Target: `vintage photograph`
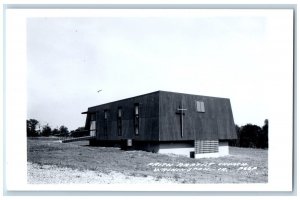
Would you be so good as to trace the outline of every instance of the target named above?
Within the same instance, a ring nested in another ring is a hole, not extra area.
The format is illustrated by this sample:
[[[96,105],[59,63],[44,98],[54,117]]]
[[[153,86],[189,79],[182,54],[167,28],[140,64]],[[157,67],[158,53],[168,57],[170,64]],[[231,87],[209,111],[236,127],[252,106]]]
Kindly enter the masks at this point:
[[[268,184],[269,120],[272,127],[268,105],[271,100],[268,96],[269,88],[273,82],[269,81],[270,61],[273,57],[270,24],[266,16],[250,13],[224,10],[212,14],[203,9],[174,11],[150,11],[146,10],[135,15],[121,15],[115,11],[110,15],[98,17],[31,17],[26,20],[27,76],[27,184],[34,184],[206,184],[233,183],[237,184],[254,183]]]

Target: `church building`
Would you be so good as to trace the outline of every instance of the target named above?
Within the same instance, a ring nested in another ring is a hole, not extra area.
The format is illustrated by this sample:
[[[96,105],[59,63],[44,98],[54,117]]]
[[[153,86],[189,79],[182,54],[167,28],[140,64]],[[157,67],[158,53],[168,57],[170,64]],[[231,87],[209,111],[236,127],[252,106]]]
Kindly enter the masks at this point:
[[[91,107],[85,112],[81,113],[87,115],[85,125],[85,129],[89,131],[91,136],[90,145],[96,145],[108,147],[119,147],[125,150],[143,150],[155,153],[170,153],[179,154],[195,158],[224,156],[229,154],[228,141],[237,138],[231,105],[229,99],[197,95],[160,91],[150,93],[146,94]]]

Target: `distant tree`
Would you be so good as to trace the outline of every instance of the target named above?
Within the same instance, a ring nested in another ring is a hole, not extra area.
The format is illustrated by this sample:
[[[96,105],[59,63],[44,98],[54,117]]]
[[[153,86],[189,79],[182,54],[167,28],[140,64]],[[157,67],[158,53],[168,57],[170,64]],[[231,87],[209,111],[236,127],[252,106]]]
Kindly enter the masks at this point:
[[[50,136],[52,133],[51,127],[47,124],[48,125],[43,126],[41,134],[43,136]]]
[[[246,125],[241,127],[240,132],[240,146],[243,147],[257,148],[258,146],[258,140],[260,135],[262,131],[261,127],[260,127],[256,125],[248,124]]]
[[[89,135],[89,131],[87,131],[86,132],[85,127],[78,127],[77,129],[70,132],[70,136],[75,137],[80,137],[87,136]]]
[[[269,122],[268,119],[265,119],[264,124],[263,128],[262,126],[262,131],[260,137],[260,148],[268,148],[268,126]]]
[[[27,136],[30,137],[38,136],[39,134],[39,132],[35,129],[37,129],[37,125],[39,124],[38,120],[34,119],[28,119],[30,120],[26,120],[27,124]]]
[[[85,127],[79,127],[74,131],[84,131],[85,129]]]
[[[268,122],[267,118],[264,122],[264,126],[262,127],[256,126],[258,125],[249,124],[240,127],[236,124],[237,139],[235,140],[229,141],[229,145],[232,146],[242,147],[261,148],[268,148]]]
[[[50,135],[59,136],[60,134],[60,133],[59,129],[56,128],[52,130],[52,134]]]
[[[236,146],[240,147],[241,145],[241,127],[240,127],[236,125],[235,127],[236,127],[237,138],[236,142]]]
[[[68,128],[62,125],[61,127],[60,125],[59,131],[61,136],[65,136],[65,137],[69,135],[69,131]]]

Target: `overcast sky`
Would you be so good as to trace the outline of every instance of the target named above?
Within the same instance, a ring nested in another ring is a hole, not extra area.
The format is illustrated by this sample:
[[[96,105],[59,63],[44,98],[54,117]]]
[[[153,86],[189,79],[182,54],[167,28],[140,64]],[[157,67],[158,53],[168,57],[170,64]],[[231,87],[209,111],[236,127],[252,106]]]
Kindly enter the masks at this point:
[[[154,91],[161,90],[203,95],[230,98],[235,122],[238,126],[250,123],[261,125],[269,117],[268,102],[273,101],[268,96],[268,89],[273,82],[270,78],[270,59],[276,55],[272,54],[274,47],[268,39],[272,33],[266,18],[262,17],[197,17],[191,18],[169,17],[148,18],[134,17],[111,18],[107,17],[97,18],[32,18],[27,21],[27,33],[28,79],[27,83],[28,93],[28,118],[35,118],[43,124],[49,123],[52,128],[62,125],[67,126],[70,131],[85,124],[85,116],[80,113],[86,111],[88,107]]]

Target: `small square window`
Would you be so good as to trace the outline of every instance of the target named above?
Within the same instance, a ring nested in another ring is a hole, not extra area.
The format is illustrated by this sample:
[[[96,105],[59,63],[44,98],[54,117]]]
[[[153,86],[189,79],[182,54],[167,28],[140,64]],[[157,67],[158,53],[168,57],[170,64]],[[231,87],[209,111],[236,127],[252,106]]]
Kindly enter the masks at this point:
[[[196,101],[196,108],[197,112],[205,112],[205,108],[204,103],[203,101]]]

